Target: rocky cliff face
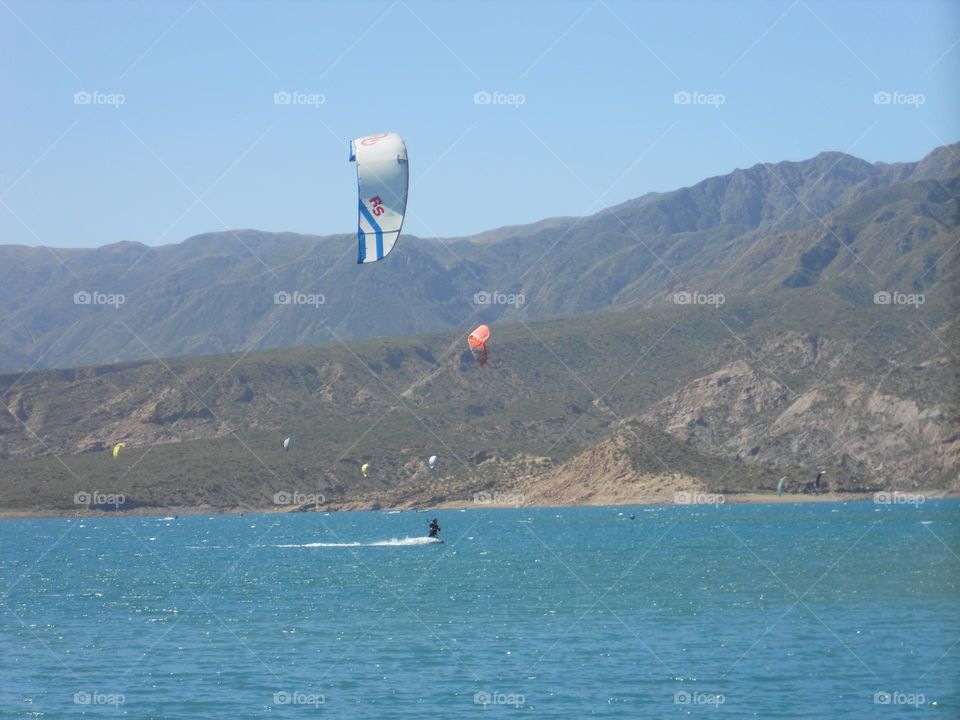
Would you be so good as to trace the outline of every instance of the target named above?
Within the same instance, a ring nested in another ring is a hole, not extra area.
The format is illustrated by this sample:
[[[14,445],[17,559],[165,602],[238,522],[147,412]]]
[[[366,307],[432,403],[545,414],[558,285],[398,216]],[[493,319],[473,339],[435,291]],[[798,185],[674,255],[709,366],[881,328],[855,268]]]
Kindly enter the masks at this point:
[[[738,360],[691,382],[649,408],[639,417],[699,449],[732,456],[746,463],[777,470],[795,466],[799,457],[808,468],[838,466],[851,490],[859,483],[886,487],[915,488],[944,484],[957,488],[959,445],[956,427],[956,407],[953,396],[956,378],[948,356],[937,357],[908,368],[891,367],[875,384],[844,377],[843,359],[851,348],[815,337],[790,332],[769,342],[758,356],[749,360]],[[943,390],[926,404],[884,388],[884,381],[892,372],[911,375],[912,386],[929,385]],[[780,377],[771,367],[790,370]]]
[[[553,505],[632,504],[652,502],[671,503],[676,501],[678,494],[703,492],[707,489],[704,480],[677,470],[672,471],[655,463],[638,462],[636,454],[638,440],[635,431],[625,426],[615,431],[611,437],[595,444],[561,465],[520,477],[511,491],[525,503]]]

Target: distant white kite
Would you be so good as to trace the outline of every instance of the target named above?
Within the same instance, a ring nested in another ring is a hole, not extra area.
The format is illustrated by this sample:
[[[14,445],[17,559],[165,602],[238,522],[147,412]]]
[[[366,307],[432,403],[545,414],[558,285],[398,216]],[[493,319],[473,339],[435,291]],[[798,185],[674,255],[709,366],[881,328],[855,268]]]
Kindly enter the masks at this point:
[[[359,199],[358,239],[359,243],[358,264],[371,263],[383,259],[392,249],[396,243],[402,227],[407,201],[409,179],[407,151],[403,139],[393,132],[352,139],[350,160],[356,162],[357,168]]]

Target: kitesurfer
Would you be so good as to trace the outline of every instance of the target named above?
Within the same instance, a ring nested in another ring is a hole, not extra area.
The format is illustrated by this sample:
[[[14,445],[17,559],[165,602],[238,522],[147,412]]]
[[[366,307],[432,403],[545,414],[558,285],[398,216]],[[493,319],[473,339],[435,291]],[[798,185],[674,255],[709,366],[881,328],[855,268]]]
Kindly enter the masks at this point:
[[[433,538],[437,538],[439,533],[441,529],[436,518],[433,518],[429,526],[429,537]]]

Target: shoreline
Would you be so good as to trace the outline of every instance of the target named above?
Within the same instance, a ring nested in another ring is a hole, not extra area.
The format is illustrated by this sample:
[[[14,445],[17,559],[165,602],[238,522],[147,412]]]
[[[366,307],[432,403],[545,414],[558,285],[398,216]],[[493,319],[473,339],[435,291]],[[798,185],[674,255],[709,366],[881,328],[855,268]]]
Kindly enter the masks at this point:
[[[652,496],[638,498],[632,502],[598,500],[572,503],[532,503],[514,504],[457,500],[428,505],[402,503],[387,505],[359,501],[329,504],[312,508],[286,506],[242,507],[188,506],[138,507],[129,510],[51,509],[0,509],[0,520],[55,519],[122,517],[150,517],[216,515],[243,515],[350,512],[419,512],[452,510],[589,507],[711,506],[729,504],[773,505],[790,504],[861,502],[872,501],[878,493],[827,493],[816,495],[794,495],[750,492],[746,493],[700,493],[706,502],[676,502],[672,496]],[[960,498],[960,492],[943,490],[906,492],[905,491],[883,491],[892,496],[898,494],[907,498],[923,498],[919,504],[931,500]],[[904,500],[888,504],[912,504]]]

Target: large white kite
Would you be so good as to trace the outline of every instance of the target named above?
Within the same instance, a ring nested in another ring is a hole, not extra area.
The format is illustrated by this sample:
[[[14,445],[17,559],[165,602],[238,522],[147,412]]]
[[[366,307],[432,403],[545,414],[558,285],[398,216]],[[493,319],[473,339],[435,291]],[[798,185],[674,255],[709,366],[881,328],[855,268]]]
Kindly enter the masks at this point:
[[[400,234],[406,208],[409,178],[407,153],[404,140],[392,132],[352,139],[350,160],[356,162],[359,194],[359,213],[358,236],[359,243],[358,264],[371,263],[382,259],[392,250]]]

